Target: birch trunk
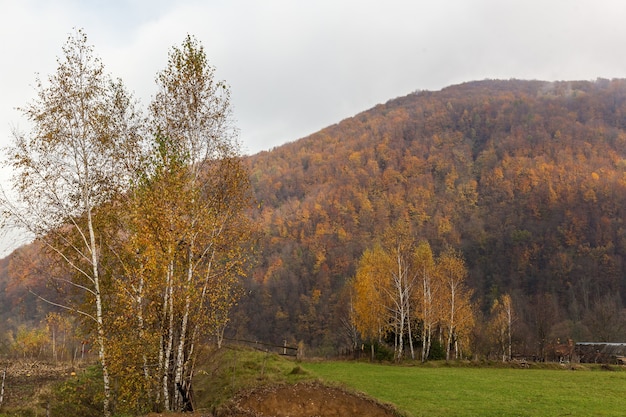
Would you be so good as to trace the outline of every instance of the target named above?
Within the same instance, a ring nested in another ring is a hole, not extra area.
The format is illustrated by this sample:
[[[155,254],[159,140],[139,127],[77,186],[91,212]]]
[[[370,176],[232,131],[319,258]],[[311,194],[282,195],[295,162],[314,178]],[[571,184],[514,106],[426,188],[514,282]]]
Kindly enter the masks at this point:
[[[428,359],[431,345],[432,329],[432,317],[433,313],[432,298],[432,289],[429,280],[431,280],[424,269],[422,281],[423,289],[423,318],[422,341],[422,362],[424,362]]]
[[[2,380],[0,388],[0,410],[1,408],[3,403],[4,397],[4,393],[6,374],[8,365],[9,364],[5,365],[5,369],[3,371]]]
[[[198,337],[200,324],[200,320],[197,320],[194,326],[191,337],[190,344],[189,352],[187,360],[187,363],[185,363],[185,368],[189,369],[190,377],[191,378],[194,372],[195,364],[193,357],[195,349],[195,345]],[[206,300],[206,296],[208,289],[210,276],[212,272],[212,267],[215,251],[212,251],[207,267],[207,270],[205,276],[205,281],[203,286],[200,300],[198,308],[198,316],[202,316],[204,311],[204,304]],[[218,336],[218,348],[221,348],[221,344]],[[191,361],[191,367],[189,367],[189,361]]]
[[[144,280],[143,275],[140,279],[138,288],[136,301],[137,305],[138,325],[138,330],[139,340],[143,342],[145,335],[145,326],[143,314]],[[151,392],[152,390],[150,386],[150,375],[148,363],[148,359],[144,349],[143,349],[142,357],[144,378],[146,384],[146,388],[149,388]],[[152,391],[149,395],[152,397]]]
[[[168,319],[167,338],[163,360],[162,375],[163,403],[166,411],[171,411],[169,391],[169,377],[171,352],[173,348],[174,328],[173,292],[173,261],[170,261],[166,279],[167,283],[164,298],[164,308],[167,312],[166,316]]]
[[[186,295],[185,308],[181,324],[181,334],[180,334],[177,352],[175,368],[175,378],[174,382],[176,387],[180,384],[182,385],[184,372],[185,356],[184,346],[185,346],[190,304],[191,302],[190,295]],[[179,408],[182,404],[182,399],[178,389],[174,389],[174,407]]]
[[[191,296],[193,277],[193,242],[192,240],[188,253],[187,278],[187,292],[185,296],[185,305],[181,324],[179,340],[176,359],[175,372],[175,387],[179,385],[183,386],[183,378],[185,369],[185,346],[187,335],[187,330],[190,314]],[[174,392],[174,406],[177,408],[182,405],[182,399],[179,390],[175,388]]]
[[[451,289],[450,302],[451,302],[450,307],[450,311],[448,327],[448,334],[446,346],[446,361],[450,360],[450,348],[452,343],[453,335],[456,326],[455,321],[456,320],[455,315],[456,290],[455,285],[452,285],[450,289]]]
[[[94,230],[91,210],[88,208],[87,213],[87,226],[88,226],[91,257],[94,289],[96,306],[97,339],[99,350],[99,357],[102,368],[103,376],[104,393],[103,406],[103,415],[106,417],[111,417],[110,400],[111,393],[110,384],[110,378],[108,368],[105,341],[105,333],[103,319],[103,312],[102,297],[100,287],[100,283],[98,263],[99,263],[95,234]],[[87,207],[90,207],[89,201],[87,201]]]
[[[412,329],[410,315],[410,303],[407,303],[407,316],[408,334],[410,350],[411,358],[413,360],[415,359],[415,355],[412,337]]]

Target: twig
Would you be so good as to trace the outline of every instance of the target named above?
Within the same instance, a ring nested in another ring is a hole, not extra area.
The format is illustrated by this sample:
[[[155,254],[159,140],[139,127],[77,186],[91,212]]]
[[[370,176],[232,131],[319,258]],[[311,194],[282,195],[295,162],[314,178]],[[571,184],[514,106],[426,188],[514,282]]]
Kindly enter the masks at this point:
[[[87,317],[95,322],[97,322],[96,318],[92,315],[88,313],[81,310],[76,309],[72,307],[54,302],[45,298],[29,289],[29,292],[41,300],[51,305],[82,315]]]

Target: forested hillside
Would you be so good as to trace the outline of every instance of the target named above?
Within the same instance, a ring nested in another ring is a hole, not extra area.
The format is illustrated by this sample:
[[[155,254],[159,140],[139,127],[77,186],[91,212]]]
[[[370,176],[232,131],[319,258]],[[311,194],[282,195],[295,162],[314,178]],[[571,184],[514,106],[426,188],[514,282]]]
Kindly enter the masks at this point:
[[[434,92],[420,91],[382,104],[303,139],[246,158],[257,203],[251,215],[260,226],[255,262],[244,279],[245,295],[232,315],[227,335],[272,343],[301,342],[320,353],[334,353],[350,344],[354,329],[350,322],[351,295],[349,289],[364,251],[373,247],[391,226],[408,223],[414,242],[427,241],[436,255],[450,248],[460,251],[466,265],[476,318],[472,349],[488,353],[492,350],[486,338],[493,301],[510,293],[514,311],[514,351],[543,357],[547,346],[571,338],[577,341],[626,341],[626,224],[626,80],[598,80],[594,82],[510,81],[475,81]],[[35,279],[37,270],[45,270],[33,245],[18,250],[19,257],[0,261],[0,309],[2,334],[21,325],[37,325],[50,309],[15,281],[23,276],[40,293],[54,298],[54,291]]]
[[[531,353],[537,346],[571,337],[577,340],[626,341],[622,302],[626,294],[626,81],[552,82],[511,80],[471,82],[434,92],[417,92],[382,104],[303,139],[250,157],[249,164],[259,209],[255,215],[262,223],[257,266],[246,281],[247,296],[242,300],[230,331],[235,334],[273,341],[304,341],[308,346],[331,350],[347,343],[348,295],[345,289],[364,250],[372,246],[389,226],[400,220],[408,220],[416,240],[426,239],[437,253],[450,246],[462,252],[469,272],[468,283],[473,289],[478,315],[488,313],[494,299],[510,292],[516,312],[515,330],[518,349]]]

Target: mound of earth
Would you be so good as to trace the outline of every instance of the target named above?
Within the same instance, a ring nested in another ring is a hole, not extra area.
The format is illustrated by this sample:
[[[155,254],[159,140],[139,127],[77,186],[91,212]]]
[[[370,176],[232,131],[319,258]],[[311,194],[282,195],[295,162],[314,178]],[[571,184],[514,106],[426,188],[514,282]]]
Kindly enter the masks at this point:
[[[315,383],[301,383],[294,385],[285,385],[259,388],[245,393],[236,398],[231,405],[218,415],[226,417],[309,417],[314,416],[327,417],[360,416],[383,417],[390,417],[398,415],[392,407],[380,404],[371,399],[338,388],[330,387]]]

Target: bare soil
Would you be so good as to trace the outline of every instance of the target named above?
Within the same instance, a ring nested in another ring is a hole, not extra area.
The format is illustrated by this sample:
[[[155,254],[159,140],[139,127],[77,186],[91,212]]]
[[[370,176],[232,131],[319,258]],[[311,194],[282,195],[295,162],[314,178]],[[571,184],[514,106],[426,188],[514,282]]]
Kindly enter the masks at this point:
[[[390,406],[378,403],[371,399],[359,394],[349,392],[340,388],[330,387],[317,383],[299,383],[295,385],[285,385],[257,388],[241,394],[220,410],[214,413],[152,414],[147,417],[176,417],[207,417],[211,416],[224,417],[338,417],[357,416],[380,417],[396,417],[401,415]]]
[[[230,410],[225,410],[224,416],[235,417],[263,417],[267,416],[284,417],[310,417],[314,416],[327,417],[356,416],[389,417],[398,415],[392,407],[378,403],[373,400],[361,395],[349,392],[339,388],[325,386],[318,383],[301,383],[294,385],[287,385],[259,388],[241,395],[234,400]]]

